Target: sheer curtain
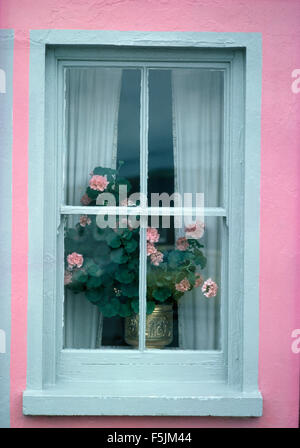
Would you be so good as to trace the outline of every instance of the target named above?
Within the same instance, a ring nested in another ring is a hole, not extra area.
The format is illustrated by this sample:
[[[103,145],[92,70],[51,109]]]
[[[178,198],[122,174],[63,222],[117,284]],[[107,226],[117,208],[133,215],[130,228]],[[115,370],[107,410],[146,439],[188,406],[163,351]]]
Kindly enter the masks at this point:
[[[180,69],[172,71],[173,123],[174,157],[175,171],[175,191],[182,193],[204,193],[204,205],[217,207],[220,203],[221,181],[223,121],[223,80],[221,72],[195,69]],[[184,349],[199,349],[206,350],[219,348],[220,321],[219,316],[219,293],[215,299],[206,299],[199,289],[185,294],[179,304],[179,346]],[[205,245],[205,254],[207,258],[207,265],[203,273],[204,278],[212,277],[215,281],[219,282],[220,272],[220,218],[205,218],[205,232],[201,242]]]
[[[67,205],[81,205],[80,200],[85,191],[87,185],[90,178],[89,174],[97,165],[113,169],[116,165],[118,112],[119,108],[122,70],[110,68],[73,68],[66,71],[66,111],[65,115],[66,121],[66,140],[67,150],[65,176],[65,200]],[[68,289],[65,293],[64,325],[65,337],[65,347],[72,348],[95,348],[101,345],[101,337],[102,317],[95,306],[91,304],[80,294],[74,294]],[[78,221],[78,217],[74,217],[68,225],[75,225]]]

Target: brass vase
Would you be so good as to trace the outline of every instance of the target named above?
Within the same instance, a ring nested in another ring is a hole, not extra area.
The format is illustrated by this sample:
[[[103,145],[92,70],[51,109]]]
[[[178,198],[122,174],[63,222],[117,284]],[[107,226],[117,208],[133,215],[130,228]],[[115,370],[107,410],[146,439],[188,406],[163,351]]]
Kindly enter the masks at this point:
[[[146,315],[146,347],[149,348],[161,349],[170,344],[173,339],[173,309],[172,304],[164,304],[160,305],[156,305],[153,312],[150,314]],[[135,315],[125,318],[125,342],[130,345],[137,347],[139,344],[138,338],[139,330],[139,315],[135,313]]]

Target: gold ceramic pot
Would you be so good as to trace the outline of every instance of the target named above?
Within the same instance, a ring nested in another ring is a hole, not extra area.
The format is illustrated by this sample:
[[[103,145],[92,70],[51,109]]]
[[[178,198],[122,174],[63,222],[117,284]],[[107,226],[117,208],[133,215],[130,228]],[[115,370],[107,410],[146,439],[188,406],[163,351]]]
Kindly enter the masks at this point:
[[[146,315],[146,348],[163,348],[171,343],[173,339],[173,311],[172,304],[164,304],[160,305],[156,305],[153,312],[150,314]],[[139,315],[135,313],[135,315],[125,318],[125,340],[127,344],[137,347],[138,345],[139,321]]]

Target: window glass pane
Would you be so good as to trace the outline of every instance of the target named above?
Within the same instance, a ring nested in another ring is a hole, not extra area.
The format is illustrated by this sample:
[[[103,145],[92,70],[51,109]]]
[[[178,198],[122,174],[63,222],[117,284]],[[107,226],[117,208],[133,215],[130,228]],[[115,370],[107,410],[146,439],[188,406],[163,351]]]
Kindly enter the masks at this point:
[[[141,74],[138,69],[98,68],[71,68],[66,71],[66,139],[67,145],[65,181],[65,201],[71,205],[99,205],[98,198],[101,193],[111,193],[115,201],[107,205],[133,205],[129,202],[119,203],[118,192],[120,185],[127,187],[128,194],[139,191],[140,89]],[[150,69],[149,74],[149,161],[148,193],[180,193],[183,200],[183,193],[204,193],[204,206],[222,206],[223,102],[223,72],[214,70],[186,69],[162,70]],[[124,228],[110,215],[108,228],[100,228],[97,216],[66,216],[65,253],[65,284],[64,327],[65,347],[82,348],[118,347],[129,348],[138,346],[139,248],[139,231],[131,226]],[[168,330],[168,325],[173,327],[169,340],[161,346],[159,341],[146,342],[149,348],[173,347],[182,349],[209,350],[220,349],[221,240],[222,218],[205,218],[205,233],[195,239],[184,240],[185,228],[174,228],[174,218],[171,217],[169,227],[160,220],[158,231],[147,243],[147,318],[150,323],[145,337]],[[164,206],[173,205],[165,201]]]
[[[64,200],[67,205],[86,205],[82,199],[90,182],[95,195],[103,190],[103,183],[91,180],[93,175],[106,177],[109,181],[104,191],[110,191],[112,184],[110,177],[110,170],[120,169],[120,175],[125,176],[131,184],[131,192],[139,191],[139,150],[140,128],[140,70],[102,67],[85,67],[66,69],[65,104],[65,137],[66,143]],[[121,168],[119,162],[123,162]]]
[[[141,75],[139,70],[128,69],[122,71],[122,83],[119,110],[118,127],[117,162],[121,161],[125,162],[120,170],[120,174],[125,177],[131,184],[131,188],[130,193],[139,192],[140,190],[140,179],[139,175],[140,171],[140,157],[139,153],[140,149],[140,89]]]
[[[125,342],[125,319],[138,313],[139,287],[139,233],[138,220],[134,223],[135,217],[129,218],[128,223],[126,217],[82,215],[78,216],[66,216],[64,248],[65,255],[64,260],[65,271],[64,276],[65,291],[64,310],[64,347],[69,348],[103,348],[108,347],[135,348],[138,344],[138,327],[136,334],[132,328],[130,345]]]
[[[148,146],[148,200],[150,201],[151,197],[151,193],[161,193],[165,192],[171,195],[174,191],[174,165],[173,142],[172,105],[171,70],[149,70],[149,123]]]
[[[222,205],[222,192],[223,184],[222,177],[223,155],[223,116],[224,112],[223,99],[224,94],[223,79],[223,72],[215,70],[193,69],[152,70],[149,73],[149,174],[148,187],[149,201],[151,193],[173,192],[186,193],[203,193],[205,207],[214,207]]]
[[[222,246],[221,242],[222,224],[222,218],[216,217],[206,217],[204,222],[199,220],[194,226],[189,219],[181,228],[174,228],[174,217],[159,218],[159,228],[150,227],[147,231],[147,299],[148,311],[155,309],[153,315],[149,314],[146,337],[146,345],[150,348],[175,348],[185,350],[213,350],[220,349],[220,307],[222,290],[221,286]]]

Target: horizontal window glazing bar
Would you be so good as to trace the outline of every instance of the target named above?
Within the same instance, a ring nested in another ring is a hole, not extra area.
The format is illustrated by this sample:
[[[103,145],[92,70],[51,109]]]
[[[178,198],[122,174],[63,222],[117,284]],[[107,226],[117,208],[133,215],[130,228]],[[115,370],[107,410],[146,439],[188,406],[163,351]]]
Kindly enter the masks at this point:
[[[79,214],[94,215],[120,215],[159,216],[214,216],[227,217],[226,209],[221,207],[206,207],[202,208],[190,207],[131,207],[105,206],[66,206],[61,206],[60,213],[66,215],[75,215]]]
[[[91,61],[85,60],[71,61],[67,61],[63,60],[62,63],[64,68],[82,68],[105,67],[118,67],[124,69],[129,68],[133,68],[166,69],[178,68],[187,69],[195,68],[196,69],[216,70],[225,71],[228,67],[228,62],[189,62],[187,67],[187,61],[177,62],[158,62],[154,61],[150,62],[142,61],[123,61],[116,62],[112,61]]]

